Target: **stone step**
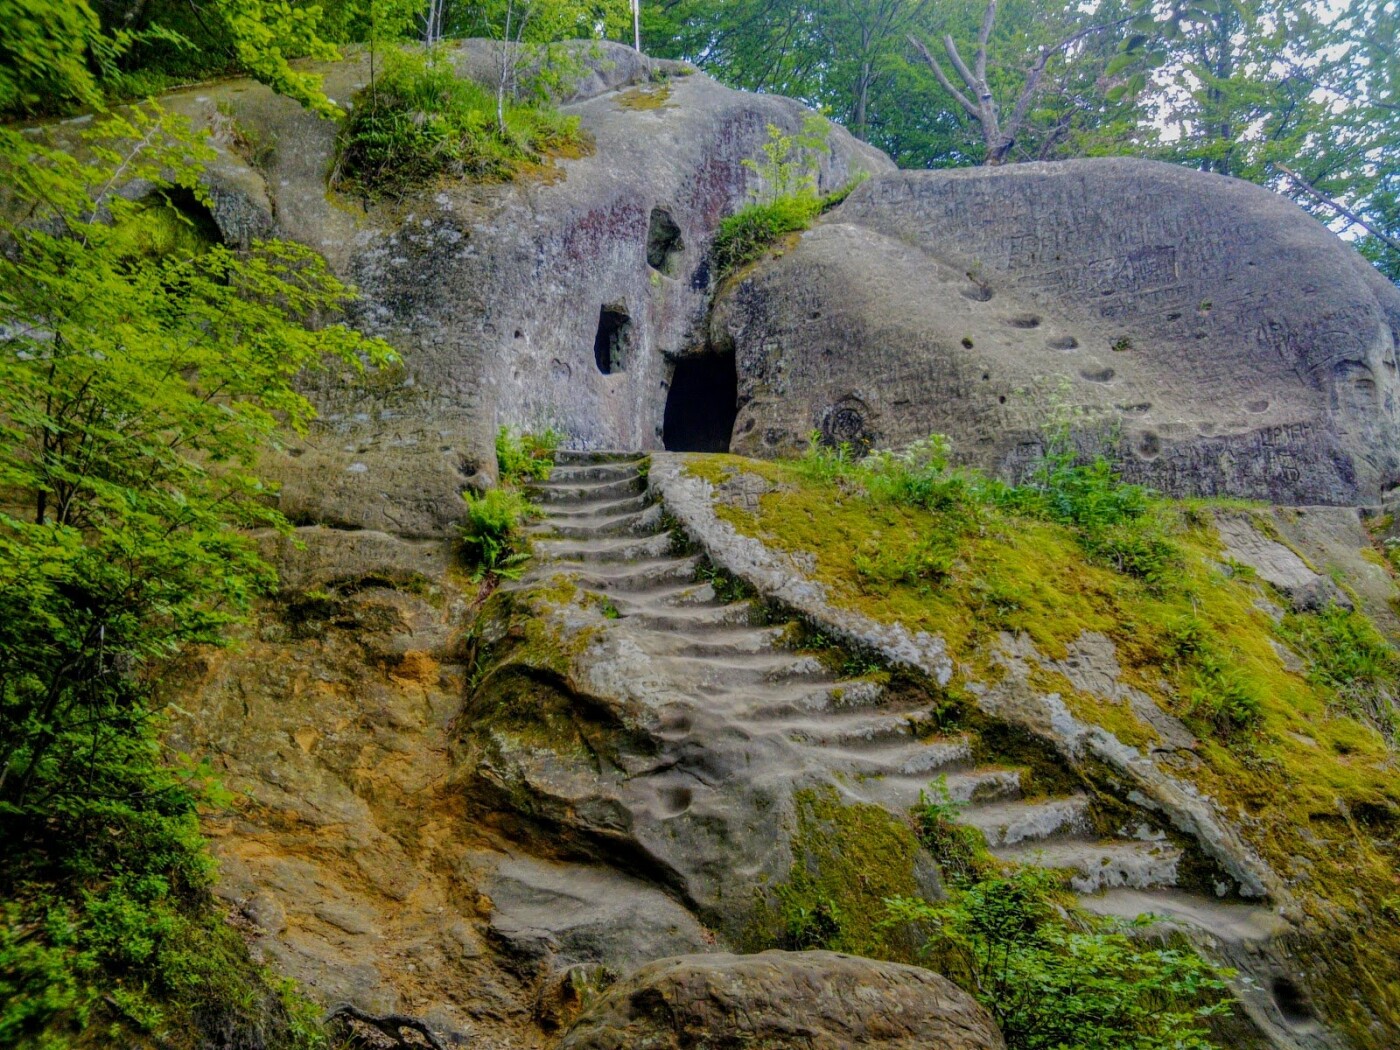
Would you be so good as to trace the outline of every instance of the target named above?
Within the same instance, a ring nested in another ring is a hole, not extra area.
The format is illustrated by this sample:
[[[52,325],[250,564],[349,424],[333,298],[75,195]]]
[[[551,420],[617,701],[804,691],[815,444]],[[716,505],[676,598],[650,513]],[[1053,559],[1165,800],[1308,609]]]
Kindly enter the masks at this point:
[[[646,478],[637,473],[630,477],[616,480],[580,483],[558,483],[551,481],[530,483],[526,488],[526,494],[531,500],[545,505],[564,503],[579,506],[605,503],[639,495],[646,490]]]
[[[1086,834],[1090,827],[1089,813],[1091,800],[1084,794],[1035,802],[1016,802],[972,808],[957,814],[957,822],[979,828],[990,847],[1009,847],[1023,842],[1048,840],[1057,837]]]
[[[864,710],[876,707],[885,701],[888,691],[883,684],[867,679],[846,679],[788,690],[769,689],[742,698],[743,706],[738,709],[745,717],[756,722],[768,720],[780,721],[791,718],[818,714]]]
[[[1149,913],[1175,925],[1203,930],[1227,943],[1244,944],[1268,942],[1293,931],[1292,925],[1269,906],[1220,901],[1173,889],[1148,890],[1119,888],[1080,898],[1080,905],[1091,913],[1131,921]]]
[[[919,774],[878,777],[860,781],[855,788],[866,800],[900,814],[905,814],[919,803],[921,794],[930,794],[930,785],[941,776],[950,802],[969,806],[1020,799],[1022,790],[1020,770],[992,767],[960,769],[961,757],[951,752],[947,756],[950,772],[934,769]]]
[[[704,585],[710,591],[708,600],[664,604],[652,598],[640,602],[617,596],[614,603],[622,618],[647,629],[662,632],[679,632],[717,627],[738,626],[751,626],[760,612],[754,603],[746,601],[724,604],[714,602],[713,590]],[[695,588],[680,589],[681,595]]]
[[[707,658],[713,660],[742,662],[756,655],[782,653],[791,656],[787,651],[775,648],[783,632],[781,627],[757,627],[743,626],[712,627],[702,632],[692,633],[688,630],[668,631],[656,631],[658,638],[666,639],[665,643],[657,648],[658,653],[669,651],[679,656]]]
[[[529,527],[528,532],[542,538],[568,538],[585,539],[597,537],[649,534],[658,534],[663,518],[661,507],[654,505],[640,510],[615,515],[597,516],[560,517],[546,516]]]
[[[1068,839],[1059,841],[1022,843],[1014,846],[992,848],[993,854],[1001,859],[1024,865],[1071,871],[1071,888],[1081,894],[1092,894],[1101,890],[1117,888],[1146,889],[1175,886],[1181,850],[1166,842],[1141,842],[1121,840],[1102,842]]]
[[[601,503],[595,502],[574,504],[565,502],[544,504],[540,506],[544,520],[551,521],[581,521],[618,515],[643,510],[656,504],[649,491],[614,501]]]
[[[573,576],[579,586],[587,590],[644,592],[669,585],[684,584],[694,586],[695,577],[701,566],[700,558],[693,556],[688,558],[658,557],[625,562],[578,562],[562,561],[544,562],[525,576],[525,581],[537,581],[558,572]],[[713,590],[703,585],[713,598]]]
[[[587,463],[556,463],[548,478],[549,483],[566,484],[574,484],[629,479],[641,473],[646,459],[635,459],[629,460],[611,461]]]
[[[636,461],[640,455],[637,451],[621,450],[589,450],[557,449],[553,457],[556,464],[574,465],[579,464],[583,465],[630,461]]]
[[[957,738],[910,743],[907,739],[903,744],[885,745],[882,749],[868,746],[807,745],[799,744],[815,761],[817,765],[845,778],[855,778],[863,782],[884,779],[895,781],[912,780],[924,788],[939,776],[968,771],[972,765],[971,749],[966,742]],[[913,792],[913,800],[918,801],[918,789]]]
[[[919,710],[881,711],[858,710],[847,712],[823,711],[819,713],[800,714],[777,722],[777,726],[794,741],[815,746],[843,748],[864,745],[882,745],[896,742],[905,743],[914,735],[912,720],[923,712]]]
[[[740,693],[766,683],[826,677],[827,672],[820,662],[812,658],[784,651],[771,651],[742,657],[724,658],[701,656],[678,656],[667,658],[679,689],[716,705],[723,704],[727,707],[729,698],[721,694],[732,692]]]
[[[633,537],[605,537],[593,539],[564,538],[558,539],[533,539],[533,545],[535,556],[563,562],[586,562],[623,563],[666,556],[671,549],[672,539],[668,533],[657,533],[649,536]]]

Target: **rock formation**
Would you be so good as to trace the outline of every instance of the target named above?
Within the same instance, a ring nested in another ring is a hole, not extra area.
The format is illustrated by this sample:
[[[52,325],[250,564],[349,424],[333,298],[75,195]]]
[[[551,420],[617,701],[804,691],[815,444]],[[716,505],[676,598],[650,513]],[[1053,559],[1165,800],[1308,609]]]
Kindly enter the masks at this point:
[[[370,205],[326,191],[326,177],[335,162],[335,127],[251,81],[231,81],[170,95],[165,105],[222,129],[233,121],[277,147],[256,169],[226,143],[211,171],[215,219],[232,242],[272,233],[315,246],[364,296],[354,321],[402,350],[404,368],[365,388],[329,376],[317,392],[324,425],[290,449],[276,470],[285,483],[284,510],[300,521],[379,529],[412,536],[439,535],[458,515],[460,490],[495,476],[492,442],[498,423],[539,430],[552,426],[588,447],[659,448],[673,358],[702,345],[711,286],[708,246],[718,222],[747,201],[757,178],[742,162],[758,153],[771,122],[795,132],[806,111],[791,99],[732,91],[675,63],[652,63],[621,45],[605,44],[587,55],[588,73],[563,101],[594,144],[586,157],[559,160],[544,174],[498,185],[448,181],[402,205]],[[854,173],[892,170],[885,156],[834,127],[819,179],[823,190],[843,185]],[[362,56],[326,67],[326,91],[343,104],[368,81],[369,61]],[[450,52],[463,73],[489,69],[492,44],[468,40]]]
[[[1003,1050],[1004,1042],[985,1010],[942,977],[920,968],[871,961],[828,952],[791,953],[772,951],[750,956],[714,955],[680,957],[648,965],[617,985],[581,1017],[561,1043],[560,1050],[674,1050],[702,1046],[720,1050],[845,1050],[851,1046],[880,1050]]]
[[[921,787],[939,774],[998,856],[1071,869],[1075,887],[1109,913],[1164,912],[1250,972],[1242,1046],[1335,1047],[1308,1007],[1274,991],[1299,921],[1287,882],[1242,840],[1233,817],[1150,758],[1073,719],[1031,679],[1041,655],[1008,637],[996,680],[976,696],[988,725],[1014,729],[1023,752],[990,760],[979,734],[930,731],[935,698],[954,670],[940,639],[834,609],[799,564],[724,531],[716,507],[758,500],[754,478],[692,486],[674,460],[636,455],[663,445],[668,394],[678,387],[718,419],[735,412],[734,448],[766,456],[799,448],[813,428],[832,441],[890,445],[943,430],[966,459],[1013,473],[1034,453],[1046,418],[1071,408],[1086,450],[1109,449],[1131,476],[1168,490],[1344,505],[1280,525],[1296,556],[1226,524],[1231,556],[1287,581],[1302,606],[1338,592],[1295,551],[1348,550],[1361,602],[1387,616],[1390,576],[1358,555],[1356,503],[1378,502],[1398,480],[1395,390],[1400,295],[1313,220],[1259,188],[1140,161],[1101,161],[989,171],[903,173],[837,128],[819,174],[824,191],[863,171],[873,177],[803,237],[720,285],[706,262],[717,223],[747,200],[769,121],[793,131],[805,112],[790,100],[731,91],[702,76],[607,45],[564,105],[593,140],[592,152],[510,185],[441,184],[398,204],[367,205],[326,191],[335,128],[245,81],[173,94],[167,105],[220,128],[222,109],[277,148],[254,167],[225,138],[211,174],[215,218],[230,243],[275,233],[313,245],[364,294],[354,320],[400,347],[403,367],[359,383],[329,375],[313,380],[323,422],[272,461],[303,548],[275,547],[284,589],[239,652],[208,656],[179,681],[174,742],[217,759],[242,804],[210,825],[228,899],[257,953],[349,1016],[413,1015],[444,1036],[487,1048],[551,1046],[589,998],[632,969],[565,1037],[568,1047],[667,1045],[694,1024],[737,1041],[725,1020],[740,1003],[768,1045],[1000,1046],[979,1012],[926,972],[829,955],[719,955],[790,940],[772,905],[794,869],[819,871],[852,843],[887,857],[878,884],[834,887],[873,912],[884,895],[940,892],[939,872],[904,820]],[[572,451],[537,495],[548,507],[532,576],[481,605],[454,561],[451,537],[465,487],[490,483],[499,425],[563,431]],[[1115,704],[1140,705],[1099,637],[1088,635],[1052,670]],[[879,673],[849,672],[788,645],[814,627],[880,661]],[[368,62],[355,58],[326,69],[328,91],[343,103],[367,80]],[[915,936],[899,928],[869,932],[892,957],[914,959]],[[468,41],[453,52],[465,73],[489,66],[489,45]],[[755,590],[751,598],[695,574],[718,563]],[[1179,722],[1148,712],[1167,745],[1190,741]],[[759,608],[771,601],[786,612],[763,624]]]
[[[738,354],[740,405],[733,450],[765,456],[802,448],[810,431],[860,446],[897,446],[935,432],[948,434],[962,458],[1013,475],[1040,444],[1039,429],[1058,412],[1073,411],[1086,451],[1109,451],[1130,477],[1174,494],[1241,496],[1286,503],[1374,504],[1400,481],[1399,293],[1354,251],[1280,196],[1250,184],[1155,162],[1121,158],[950,171],[889,173],[870,180],[782,257],[756,266],[719,293],[711,339]]]

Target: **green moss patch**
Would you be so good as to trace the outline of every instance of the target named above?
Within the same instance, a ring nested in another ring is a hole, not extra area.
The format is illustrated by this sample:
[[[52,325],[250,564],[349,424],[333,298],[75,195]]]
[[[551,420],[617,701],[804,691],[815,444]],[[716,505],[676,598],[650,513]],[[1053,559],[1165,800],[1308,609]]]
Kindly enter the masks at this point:
[[[1400,893],[1400,780],[1395,752],[1377,726],[1397,680],[1394,650],[1360,614],[1334,610],[1273,620],[1265,609],[1278,601],[1264,584],[1226,565],[1209,501],[1148,500],[1134,529],[1164,545],[1151,578],[1071,522],[1022,512],[1013,501],[972,488],[946,509],[879,492],[841,468],[824,477],[808,463],[707,456],[687,461],[690,473],[716,484],[734,472],[756,473],[774,486],[754,513],[728,505],[715,508],[721,519],[779,551],[808,554],[830,601],[873,619],[943,636],[954,661],[976,680],[996,680],[999,632],[1025,634],[1048,660],[1063,659],[1085,631],[1103,634],[1115,643],[1123,683],[1140,690],[1199,734],[1195,756],[1176,770],[1219,802],[1258,851],[1290,881],[1313,921],[1317,965],[1329,970],[1346,958],[1378,975],[1393,972],[1400,931],[1376,919],[1383,903]],[[1154,744],[1156,733],[1126,706],[1074,690],[1060,675],[1037,672],[1046,691],[1059,691],[1075,715],[1142,749]],[[1400,987],[1377,978],[1366,1006],[1400,1030]],[[1366,1009],[1351,1002],[1351,990],[1340,980],[1323,1007],[1328,1016],[1361,1029]],[[940,554],[932,572],[909,554],[929,549],[931,538]],[[1096,534],[1114,541],[1114,525]]]

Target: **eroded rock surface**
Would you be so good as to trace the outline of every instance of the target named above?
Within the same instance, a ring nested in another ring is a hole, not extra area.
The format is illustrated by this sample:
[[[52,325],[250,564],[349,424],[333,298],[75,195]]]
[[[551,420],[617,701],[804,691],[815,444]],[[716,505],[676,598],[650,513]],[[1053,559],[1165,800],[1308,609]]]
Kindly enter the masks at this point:
[[[1121,158],[948,171],[897,172],[871,179],[782,257],[760,263],[720,294],[711,327],[714,343],[736,349],[741,386],[733,451],[769,455],[801,448],[810,430],[860,446],[897,446],[936,432],[950,435],[960,456],[989,468],[1015,473],[1037,447],[1039,426],[1057,409],[1080,408],[1086,448],[1107,443],[1128,476],[1174,494],[1243,496],[1287,503],[1372,504],[1400,480],[1397,351],[1400,334],[1400,293],[1341,241],[1280,196],[1250,184],[1155,162]]]
[[[560,1050],[675,1050],[699,1046],[720,1050],[843,1050],[854,1046],[895,1050],[1003,1050],[1004,1042],[987,1012],[966,994],[940,976],[924,969],[821,951],[795,953],[772,951],[750,956],[716,955],[682,957],[654,962],[615,986],[577,1021],[560,1044]]]
[[[659,448],[673,357],[702,348],[711,284],[708,247],[719,221],[747,201],[757,178],[742,162],[759,154],[770,123],[795,132],[808,110],[787,98],[734,91],[677,63],[653,62],[616,43],[582,49],[584,73],[563,99],[562,112],[577,117],[593,148],[502,185],[448,179],[402,203],[371,204],[326,190],[327,173],[334,167],[336,127],[250,81],[233,80],[168,95],[165,106],[220,129],[220,154],[210,171],[216,217],[230,242],[274,234],[315,247],[363,295],[353,320],[403,351],[404,365],[357,384],[341,374],[321,378],[314,393],[323,419],[272,465],[285,484],[281,506],[298,523],[373,528],[408,536],[438,535],[459,515],[459,490],[495,476],[492,441],[498,424],[560,429],[581,447]],[[890,160],[834,125],[818,179],[824,191],[841,185],[856,173],[892,170]],[[327,93],[344,105],[368,82],[369,58],[361,55],[323,68]],[[461,72],[489,81],[494,44],[478,40],[448,45],[448,55]],[[228,128],[276,146],[255,169],[234,150]],[[614,336],[605,363],[594,347],[601,326]]]

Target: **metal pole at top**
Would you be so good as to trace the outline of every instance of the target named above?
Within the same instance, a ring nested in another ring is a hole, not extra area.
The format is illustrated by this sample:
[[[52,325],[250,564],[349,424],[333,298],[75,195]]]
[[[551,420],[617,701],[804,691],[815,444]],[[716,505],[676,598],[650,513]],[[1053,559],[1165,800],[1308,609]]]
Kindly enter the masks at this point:
[[[641,53],[640,42],[640,4],[641,0],[631,0],[631,5],[634,24],[634,46],[637,52]]]

